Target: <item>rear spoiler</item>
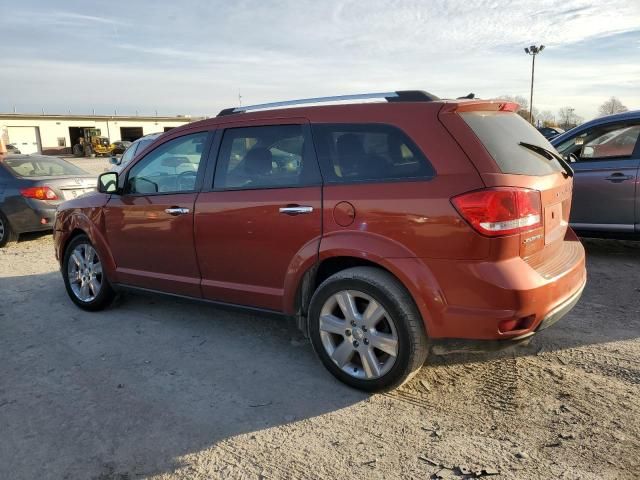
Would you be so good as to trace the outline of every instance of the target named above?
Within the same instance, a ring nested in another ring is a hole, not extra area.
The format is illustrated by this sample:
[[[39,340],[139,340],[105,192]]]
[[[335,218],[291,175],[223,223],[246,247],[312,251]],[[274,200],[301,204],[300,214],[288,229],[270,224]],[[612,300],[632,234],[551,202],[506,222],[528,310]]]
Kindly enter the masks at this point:
[[[493,111],[516,112],[519,108],[519,104],[511,101],[491,100],[468,100],[470,101],[448,102],[441,108],[441,113],[467,112],[472,111]]]

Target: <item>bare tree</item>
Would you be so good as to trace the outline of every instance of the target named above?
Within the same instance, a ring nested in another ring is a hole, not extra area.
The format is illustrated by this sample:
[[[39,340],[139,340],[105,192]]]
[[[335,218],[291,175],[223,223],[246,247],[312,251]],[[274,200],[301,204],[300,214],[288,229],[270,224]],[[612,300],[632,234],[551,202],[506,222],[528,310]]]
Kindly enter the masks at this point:
[[[558,118],[559,126],[566,130],[570,129],[582,123],[583,118],[575,114],[575,108],[568,106],[566,106],[559,109],[558,114]]]
[[[519,95],[511,96],[513,95],[502,95],[498,97],[497,96],[496,100],[505,100],[516,103],[520,106],[516,113],[529,122],[529,102],[527,98],[523,96]],[[535,107],[533,111],[533,116],[534,120],[537,119],[538,111]]]
[[[519,103],[519,111],[524,110],[528,112],[529,103],[527,98],[523,96],[519,95],[514,96],[510,95],[502,95],[496,98],[497,99],[502,100],[506,100],[512,102]]]
[[[602,116],[607,115],[624,112],[628,111],[628,108],[624,105],[622,103],[617,97],[612,96],[599,107],[599,114]]]
[[[537,120],[545,127],[552,127],[557,126],[556,122],[556,118],[554,114],[550,111],[546,110],[541,112],[537,115]]]

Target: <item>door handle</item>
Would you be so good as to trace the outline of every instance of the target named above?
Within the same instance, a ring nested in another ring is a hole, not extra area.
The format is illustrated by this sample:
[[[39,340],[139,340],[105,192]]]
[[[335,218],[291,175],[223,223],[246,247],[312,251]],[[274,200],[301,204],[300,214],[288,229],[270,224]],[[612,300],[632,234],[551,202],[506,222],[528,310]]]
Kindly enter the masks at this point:
[[[280,208],[278,212],[289,215],[294,215],[307,214],[313,212],[313,207],[309,206],[291,205]]]
[[[191,211],[187,208],[175,207],[171,207],[164,210],[167,214],[174,216],[175,216],[187,214]]]
[[[616,172],[605,178],[605,180],[616,183],[624,181],[633,179],[634,177],[630,175],[626,175],[620,172]]]

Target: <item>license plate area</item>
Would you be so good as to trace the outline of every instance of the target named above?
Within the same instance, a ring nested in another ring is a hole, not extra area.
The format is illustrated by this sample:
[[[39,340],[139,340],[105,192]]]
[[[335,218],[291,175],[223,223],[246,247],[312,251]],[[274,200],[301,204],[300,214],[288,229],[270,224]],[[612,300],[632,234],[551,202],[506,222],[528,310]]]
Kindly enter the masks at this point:
[[[547,245],[565,237],[567,222],[563,220],[563,207],[561,202],[556,204],[545,207],[544,212],[545,243]]]
[[[65,200],[70,200],[78,197],[86,193],[87,193],[91,192],[95,190],[94,188],[81,188],[77,189],[66,189],[62,190],[63,196]]]

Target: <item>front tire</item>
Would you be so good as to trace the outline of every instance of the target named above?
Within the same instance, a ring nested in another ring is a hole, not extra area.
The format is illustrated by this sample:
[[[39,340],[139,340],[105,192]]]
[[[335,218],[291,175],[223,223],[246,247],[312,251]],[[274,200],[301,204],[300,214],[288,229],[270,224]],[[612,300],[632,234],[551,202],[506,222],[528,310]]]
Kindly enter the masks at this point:
[[[62,274],[67,292],[72,301],[79,307],[88,311],[97,311],[106,308],[113,300],[115,294],[104,271],[102,262],[97,252],[86,235],[80,235],[72,239],[66,249],[62,266]]]
[[[309,310],[309,334],[314,350],[327,369],[335,376],[346,384],[358,389],[370,392],[386,391],[396,388],[411,378],[425,362],[428,352],[428,343],[422,319],[411,296],[398,280],[386,271],[372,267],[355,267],[336,273],[321,284],[312,297]]]

